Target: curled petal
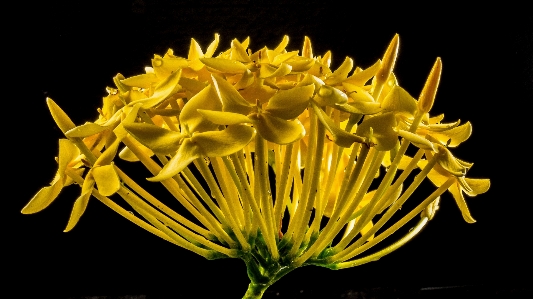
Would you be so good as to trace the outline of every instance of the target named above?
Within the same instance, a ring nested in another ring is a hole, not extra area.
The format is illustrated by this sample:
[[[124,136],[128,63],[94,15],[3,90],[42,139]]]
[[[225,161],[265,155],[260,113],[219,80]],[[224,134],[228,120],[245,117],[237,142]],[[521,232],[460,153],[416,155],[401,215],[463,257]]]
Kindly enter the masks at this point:
[[[462,193],[461,188],[458,182],[456,182],[448,189],[453,196],[460,210],[465,221],[469,223],[474,223],[476,222],[471,215],[464,198]]]
[[[59,142],[58,168],[58,174],[62,179],[64,176],[64,174],[68,164],[75,160],[80,155],[80,151],[70,140],[66,139],[60,139]]]
[[[231,43],[231,52],[230,59],[233,60],[239,61],[245,63],[247,63],[251,61],[246,51],[246,50],[240,42],[236,39],[234,39]]]
[[[488,179],[475,179],[465,178],[466,183],[470,186],[471,190],[467,192],[465,189],[466,194],[470,196],[475,196],[479,194],[483,194],[483,193],[487,192],[490,187],[490,180]]]
[[[260,74],[260,78],[268,78],[279,77],[287,75],[291,72],[292,68],[289,64],[283,63],[281,63],[279,67],[275,67],[267,64],[263,64],[261,65]]]
[[[451,174],[457,177],[461,177],[465,175],[467,171],[472,165],[472,164],[460,160],[454,157],[448,149],[438,144],[439,150],[439,157],[437,163],[445,170]]]
[[[209,85],[189,100],[183,108],[179,118],[181,123],[187,125],[189,132],[206,131],[216,128],[216,125],[204,119],[197,109],[214,110],[222,111],[222,105],[217,92],[213,85]]]
[[[292,64],[286,61],[293,58],[297,56],[298,52],[299,51],[292,51],[286,53],[277,55],[273,60],[272,63],[273,65],[278,66],[282,63],[284,62],[290,65],[291,65],[291,69],[292,68]]]
[[[171,178],[177,174],[182,171],[194,160],[198,158],[202,157],[201,149],[193,142],[188,138],[186,138],[181,145],[178,151],[155,177],[149,178],[146,180],[154,182],[165,180]]]
[[[219,76],[215,75],[212,75],[213,85],[222,103],[223,111],[233,112],[247,115],[251,110],[251,106],[239,93],[230,83]]]
[[[244,125],[234,125],[232,126],[228,126],[225,130],[219,131],[211,131],[195,134],[191,137],[191,141],[195,143],[207,157],[218,157],[230,155],[244,148],[251,140],[254,135],[255,131],[252,127]]]
[[[158,84],[155,88],[154,94],[151,97],[132,102],[130,105],[133,105],[137,103],[142,103],[144,109],[153,107],[159,104],[163,101],[169,96],[177,92],[180,87],[178,83],[179,83],[181,75],[181,68],[170,75]]]
[[[307,71],[314,65],[315,61],[314,59],[299,57],[301,56],[295,56],[285,62],[292,67],[292,72],[302,72]]]
[[[359,72],[354,72],[354,74],[346,79],[344,82],[359,86],[363,86],[369,80],[374,76],[375,76],[377,72],[381,67],[381,60],[378,60],[375,64],[371,66],[366,69]]]
[[[216,50],[217,46],[218,47],[220,35],[216,33],[214,36],[214,40],[213,41],[208,47],[205,54],[204,53],[204,57],[209,58],[211,58]]]
[[[152,60],[153,71],[159,80],[166,78],[178,70],[185,68],[189,65],[189,61],[187,59],[176,57],[162,57],[158,55],[154,55],[156,56]],[[129,85],[125,83],[121,81],[125,85]],[[124,79],[126,80],[130,78]]]
[[[259,114],[253,114],[249,116],[254,122],[253,124],[259,134],[265,139],[274,143],[283,145],[284,144],[289,144],[298,140],[305,136],[305,128],[298,119],[292,120],[286,120],[273,116],[268,113],[261,113]]]
[[[461,143],[467,140],[471,135],[472,131],[472,127],[470,121],[464,124],[447,130],[434,133],[430,133],[431,135],[442,143],[450,147],[456,147]]]
[[[109,128],[108,127],[89,122],[86,122],[84,125],[78,126],[66,132],[65,135],[66,136],[70,138],[79,137],[86,137],[94,135],[102,132]]]
[[[130,123],[123,126],[134,138],[142,144],[156,153],[162,154],[164,155],[174,153],[178,150],[180,142],[185,138],[185,134],[165,129],[151,124],[141,123]]]
[[[332,73],[325,81],[326,84],[330,85],[334,85],[339,83],[343,81],[347,78],[350,71],[352,70],[353,66],[353,61],[351,58],[347,57],[345,59],[339,68]]]

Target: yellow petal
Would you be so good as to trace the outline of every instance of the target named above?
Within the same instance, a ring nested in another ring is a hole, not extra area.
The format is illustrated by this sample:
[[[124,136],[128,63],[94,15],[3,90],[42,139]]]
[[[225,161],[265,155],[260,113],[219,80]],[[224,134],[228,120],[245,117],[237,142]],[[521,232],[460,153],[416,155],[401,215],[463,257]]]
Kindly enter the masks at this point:
[[[94,179],[92,175],[92,170],[87,175],[84,181],[82,188],[82,193],[76,200],[73,207],[67,226],[63,232],[68,232],[73,229],[85,211],[94,186]]]
[[[254,122],[254,126],[259,134],[265,139],[274,143],[283,145],[284,144],[288,144],[296,141],[305,136],[305,129],[298,119],[288,121],[271,115],[268,113],[262,113],[258,114],[253,114],[249,116]]]
[[[175,153],[178,149],[180,143],[186,135],[181,133],[162,128],[151,124],[143,123],[132,123],[130,124],[125,124],[124,127],[134,138],[142,144],[156,153],[165,155]]]
[[[280,53],[285,50],[285,49],[288,44],[289,40],[289,36],[285,35],[284,35],[282,40],[278,46],[274,49],[275,52]]]
[[[286,61],[285,62],[292,67],[292,72],[303,72],[307,71],[312,68],[315,62],[315,60],[310,58],[306,58],[298,56],[295,56],[290,59]]]
[[[246,116],[238,113],[229,112],[215,111],[210,110],[198,109],[197,111],[206,119],[216,124],[221,125],[232,125],[246,123],[252,123],[252,120]]]
[[[185,104],[179,117],[181,124],[186,124],[188,128],[189,132],[204,131],[215,129],[216,125],[206,120],[197,110],[200,109],[222,111],[222,104],[215,89],[212,84],[209,85],[193,97]]]
[[[147,74],[143,74],[130,77],[120,81],[127,86],[134,87],[147,88],[151,88],[153,84],[159,82],[160,79],[157,77],[155,73],[145,73]]]
[[[155,182],[160,181],[171,178],[177,174],[182,171],[194,160],[198,158],[202,157],[201,150],[195,143],[190,140],[190,138],[186,138],[181,145],[178,151],[155,177],[149,178],[146,180]]]
[[[398,86],[394,86],[392,89],[383,100],[381,104],[384,111],[405,112],[409,114],[414,115],[417,109],[417,101],[406,91],[402,88]]]
[[[465,221],[469,223],[473,223],[477,222],[471,217],[469,210],[465,201],[460,187],[458,182],[456,182],[448,189],[452,194],[460,210]]]
[[[352,84],[358,86],[364,86],[372,77],[376,75],[377,71],[381,68],[381,60],[378,60],[376,63],[364,70],[353,74],[353,75],[347,78],[344,82]]]
[[[276,93],[268,102],[268,104],[265,110],[272,114],[274,116],[287,120],[296,118],[306,109],[314,91],[314,85],[306,85],[308,86],[297,87],[287,90],[281,90]]]
[[[245,49],[240,42],[236,39],[234,39],[231,43],[231,52],[230,59],[235,60],[242,62],[247,63],[251,61]]]
[[[138,102],[142,103],[144,109],[153,107],[159,104],[163,101],[169,96],[177,92],[180,87],[178,84],[180,80],[181,74],[181,68],[173,73],[168,77],[161,81],[155,88],[154,94],[151,97],[130,103],[130,106],[135,104]]]
[[[215,37],[213,42],[209,45],[204,56],[204,57],[209,58],[211,58],[215,52],[217,47],[218,47],[220,35],[216,33],[215,33],[214,37]]]
[[[118,139],[122,140],[128,133],[124,128],[124,124],[133,123],[137,117],[138,110],[139,110],[142,105],[140,102],[132,107],[124,107],[124,112],[126,116],[122,121],[113,131],[117,138]]]
[[[251,85],[254,81],[254,77],[253,73],[249,70],[247,69],[242,75],[242,76],[238,82],[234,85],[234,88],[237,90],[243,89]]]
[[[299,51],[292,51],[286,53],[277,55],[272,62],[273,65],[278,66],[282,63],[284,63],[284,62],[290,65],[292,70],[292,64],[286,61],[292,58],[297,56],[298,52]]]
[[[450,147],[456,147],[461,143],[465,141],[471,136],[472,130],[472,126],[470,122],[464,124],[444,131],[434,133],[430,133],[432,137],[437,139],[444,144]]]
[[[263,64],[261,65],[260,74],[260,78],[270,78],[279,77],[287,75],[291,72],[292,68],[289,64],[283,63],[281,63],[278,68],[267,64]]]
[[[248,68],[244,64],[238,61],[220,58],[201,58],[200,61],[207,66],[215,70],[223,73],[227,73],[234,74],[242,73]]]
[[[222,103],[222,107],[223,111],[238,113],[247,115],[251,110],[251,106],[239,93],[232,85],[221,77],[216,75],[212,75],[213,85]]]
[[[473,191],[467,192],[465,191],[466,195],[473,196],[487,192],[490,187],[490,180],[488,179],[475,179],[465,178],[466,183],[469,185],[472,190]]]
[[[256,104],[256,101],[258,101],[262,104],[267,103],[270,98],[277,92],[269,86],[263,84],[263,79],[255,78],[254,83],[244,89],[238,92],[250,103],[254,105]]]
[[[53,185],[41,188],[34,196],[24,207],[21,212],[23,214],[31,214],[39,212],[47,207],[56,199],[58,195],[61,191],[63,187],[63,183],[61,180],[57,180]]]
[[[60,139],[59,142],[58,168],[58,173],[61,178],[64,178],[64,173],[67,167],[67,165],[77,158],[80,154],[80,150],[68,139]]]
[[[155,55],[154,59],[152,59],[152,64],[155,75],[160,80],[164,79],[179,70],[185,68],[189,65],[189,61],[183,58],[171,57],[167,57],[163,58],[159,55]],[[198,62],[202,68],[204,66]]]
[[[252,127],[244,125],[235,125],[229,126],[223,131],[212,131],[194,134],[191,139],[202,151],[207,157],[218,157],[230,155],[244,148],[251,140],[254,135],[255,130]]]
[[[70,138],[79,137],[86,137],[94,135],[106,130],[108,127],[89,122],[86,122],[84,125],[78,126],[66,132],[65,135],[66,136]]]
[[[439,157],[437,162],[443,169],[447,171],[451,174],[458,177],[464,176],[471,165],[454,157],[448,149],[442,146],[438,145],[439,149]]]
[[[92,173],[99,192],[101,194],[105,196],[109,196],[115,193],[119,190],[121,184],[118,175],[115,170],[113,164],[102,166],[94,167]]]
[[[318,91],[314,99],[319,106],[329,106],[340,105],[344,104],[348,102],[348,97],[345,93],[338,89],[327,85],[322,85]]]
[[[313,110],[317,115],[318,119],[325,127],[329,131],[332,136],[334,142],[338,145],[342,147],[349,147],[355,142],[362,143],[366,140],[359,136],[350,133],[346,131],[341,129],[324,111],[314,104],[312,104]]]
[[[340,83],[345,80],[348,76],[349,72],[352,70],[353,66],[353,61],[351,58],[347,57],[345,59],[339,68],[332,73],[325,81],[326,84],[330,85],[334,85]]]
[[[75,126],[75,125],[70,119],[67,115],[51,98],[46,99],[49,110],[54,120],[62,132],[65,133],[70,130],[76,127]]]
[[[365,117],[364,121],[358,126],[356,133],[357,135],[369,138],[369,141],[375,144],[376,149],[380,151],[386,151],[391,149],[395,146],[398,141],[397,133],[393,130],[396,126],[396,120],[392,112],[388,112],[371,118]]]

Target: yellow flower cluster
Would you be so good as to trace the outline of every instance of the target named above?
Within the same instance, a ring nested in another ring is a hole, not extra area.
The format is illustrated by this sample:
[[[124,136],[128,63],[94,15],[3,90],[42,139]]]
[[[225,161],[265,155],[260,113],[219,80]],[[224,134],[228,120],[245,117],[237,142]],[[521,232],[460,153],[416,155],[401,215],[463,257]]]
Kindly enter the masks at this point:
[[[438,58],[417,101],[400,86],[393,72],[400,37],[394,36],[382,60],[365,69],[355,67],[348,56],[336,70],[331,70],[331,51],[315,57],[310,40],[306,37],[302,51],[287,51],[288,39],[286,35],[277,47],[251,51],[248,40],[232,40],[230,48],[214,56],[220,38],[217,34],[205,52],[193,38],[187,58],[176,56],[171,49],[163,56],[155,55],[145,73],[126,78],[120,74],[113,78],[117,88],[109,88],[96,121],[76,126],[50,98],[48,104],[53,117],[67,138],[59,141],[58,172],[51,185],[40,190],[21,212],[34,213],[46,208],[57,196],[63,187],[75,182],[81,186],[81,194],[75,203],[66,231],[71,230],[83,214],[92,195],[129,220],[164,239],[208,258],[240,257],[248,264],[253,284],[264,280],[271,284],[289,270],[305,264],[315,264],[337,269],[354,266],[374,260],[392,251],[414,236],[434,216],[441,193],[450,190],[466,221],[473,222],[462,193],[472,196],[487,192],[490,180],[465,178],[466,171],[473,165],[454,157],[450,151],[471,135],[471,123],[442,123],[443,115],[429,117],[439,82],[442,64]],[[187,219],[169,208],[126,175],[114,162],[118,157],[129,162],[140,161],[153,175],[148,181],[160,182],[196,219]],[[394,224],[386,224],[427,177],[437,188],[415,208]],[[364,257],[353,259],[392,234],[420,213],[422,218],[414,230],[386,249]],[[108,197],[118,193],[137,213],[131,214]],[[412,157],[405,154],[410,144],[418,149]],[[403,187],[406,178],[419,172],[407,187]],[[334,238],[343,231],[342,239]]]

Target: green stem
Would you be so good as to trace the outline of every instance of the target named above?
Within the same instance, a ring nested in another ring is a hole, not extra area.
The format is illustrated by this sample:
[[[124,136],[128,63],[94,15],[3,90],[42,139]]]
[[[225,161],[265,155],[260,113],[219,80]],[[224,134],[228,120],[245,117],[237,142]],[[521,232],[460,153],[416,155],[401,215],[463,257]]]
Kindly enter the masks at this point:
[[[250,282],[250,283],[246,292],[243,298],[244,299],[256,299],[262,298],[265,291],[268,288],[269,284],[263,284]]]

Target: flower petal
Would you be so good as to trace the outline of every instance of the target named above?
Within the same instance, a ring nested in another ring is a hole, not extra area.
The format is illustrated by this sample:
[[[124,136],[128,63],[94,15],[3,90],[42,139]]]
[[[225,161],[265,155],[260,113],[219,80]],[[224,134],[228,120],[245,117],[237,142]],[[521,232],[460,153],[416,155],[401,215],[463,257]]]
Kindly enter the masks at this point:
[[[182,171],[194,160],[198,158],[202,157],[201,150],[195,143],[190,140],[190,138],[185,138],[178,151],[155,177],[149,178],[146,180],[154,182],[165,180],[171,178],[177,174]]]
[[[99,192],[101,194],[105,196],[109,196],[117,192],[120,188],[121,184],[117,173],[116,172],[113,164],[102,166],[92,168],[92,173]]]
[[[268,104],[265,110],[272,114],[274,116],[287,120],[296,118],[307,108],[314,91],[314,85],[306,85],[308,86],[295,87],[291,89],[278,91],[268,102]]]
[[[466,203],[461,190],[460,186],[458,182],[456,182],[448,189],[453,196],[460,210],[465,221],[469,223],[475,223],[476,221],[472,217]]]
[[[324,111],[314,104],[312,104],[313,109],[317,115],[318,119],[325,127],[329,131],[332,136],[334,142],[338,145],[342,147],[349,147],[355,142],[361,143],[365,142],[365,139],[359,136],[353,134],[341,129],[330,117],[326,115]]]
[[[252,123],[252,120],[246,116],[238,113],[229,112],[215,111],[210,110],[198,109],[197,111],[206,119],[216,124],[221,125],[232,125],[246,123]]]
[[[318,91],[314,99],[319,106],[329,106],[340,105],[344,104],[348,102],[348,97],[345,93],[338,89],[327,85],[322,85]]]
[[[244,125],[234,125],[232,126],[228,126],[225,130],[219,131],[210,131],[201,133],[197,133],[192,136],[191,139],[202,151],[207,157],[218,157],[230,155],[244,148],[251,140],[254,135],[255,131],[252,127]]]
[[[349,83],[354,85],[361,86],[365,85],[372,77],[376,75],[377,71],[381,68],[381,60],[378,60],[376,63],[369,67],[359,72],[354,72],[354,74],[346,79],[343,83]]]
[[[153,84],[159,82],[160,80],[155,73],[148,73],[144,74],[133,76],[119,81],[127,86],[134,87],[147,88],[151,88]]]
[[[223,73],[238,74],[242,73],[248,68],[244,64],[238,61],[220,58],[200,58],[200,61],[207,66],[215,70]]]
[[[369,138],[369,141],[375,144],[377,150],[382,151],[386,151],[391,149],[395,146],[398,141],[397,133],[393,130],[396,126],[396,120],[392,112],[386,113],[369,118],[366,115],[364,120],[358,127],[356,133],[357,135]]]
[[[73,229],[85,211],[95,183],[94,179],[92,175],[92,169],[87,175],[84,181],[82,188],[82,193],[76,200],[73,207],[67,226],[63,232],[68,232]]]
[[[292,120],[286,120],[273,116],[268,113],[260,113],[258,114],[252,114],[249,116],[254,122],[253,124],[259,134],[265,139],[274,143],[283,145],[284,144],[288,144],[298,140],[305,136],[305,129],[298,119]]]
[[[156,153],[165,155],[175,153],[178,149],[180,143],[186,135],[181,133],[162,128],[151,124],[143,123],[131,123],[129,124],[124,124],[124,128],[138,141],[142,144]]]
[[[353,61],[351,58],[347,57],[345,59],[339,68],[332,73],[325,81],[326,84],[330,85],[334,85],[339,83],[343,81],[347,78],[350,71],[352,70],[353,66]]]
[[[289,64],[284,63],[280,63],[279,67],[275,67],[268,64],[263,64],[261,65],[260,74],[260,78],[268,78],[279,77],[287,75],[291,72],[292,68]]]
[[[53,185],[41,188],[34,196],[24,207],[21,211],[22,214],[31,214],[39,212],[47,207],[56,199],[58,195],[61,191],[63,187],[63,183],[61,180],[57,180]]]
[[[488,179],[475,179],[465,178],[466,183],[469,185],[472,190],[473,191],[467,192],[465,191],[466,194],[470,196],[475,196],[479,194],[483,194],[483,193],[487,192],[490,187],[490,180]]]
[[[188,128],[189,132],[204,131],[215,129],[217,126],[202,117],[202,115],[196,110],[201,109],[222,111],[222,104],[215,89],[211,83],[188,101],[183,108],[179,118],[181,124],[186,124]]]
[[[243,114],[246,115],[251,112],[251,106],[228,81],[225,80],[221,77],[216,75],[212,75],[213,85],[222,103],[222,110],[225,111]]]
[[[382,101],[382,107],[384,112],[394,111],[395,112],[405,112],[409,114],[414,115],[417,110],[417,101],[406,91],[402,88],[398,86],[394,86],[392,89]]]
[[[181,69],[180,69],[171,74],[157,85],[152,96],[148,98],[135,101],[129,104],[130,106],[138,103],[142,103],[144,109],[153,107],[159,104],[163,101],[169,96],[173,94],[180,88],[179,83],[181,75]]]

